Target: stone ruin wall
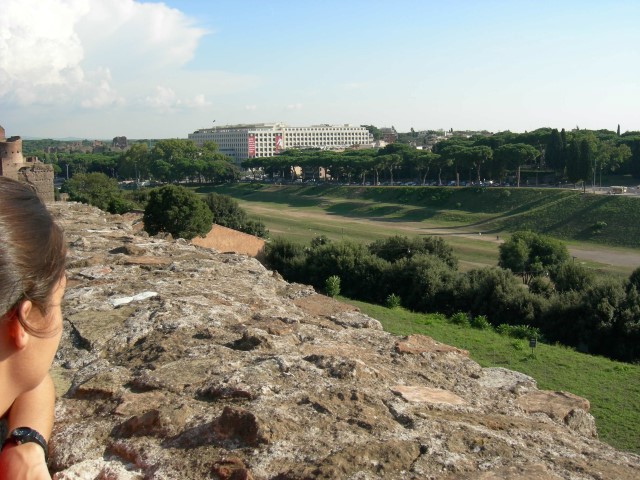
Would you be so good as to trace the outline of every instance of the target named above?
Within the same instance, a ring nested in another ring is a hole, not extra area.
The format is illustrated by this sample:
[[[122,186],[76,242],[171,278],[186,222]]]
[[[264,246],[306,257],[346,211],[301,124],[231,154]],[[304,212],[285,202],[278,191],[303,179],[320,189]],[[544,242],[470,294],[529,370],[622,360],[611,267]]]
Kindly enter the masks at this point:
[[[22,139],[18,136],[13,136],[6,140],[4,128],[0,126],[0,175],[31,185],[35,188],[41,198],[46,202],[50,202],[54,201],[54,189],[53,185],[54,173],[52,166],[42,163],[35,157],[29,157],[25,158],[22,153]]]

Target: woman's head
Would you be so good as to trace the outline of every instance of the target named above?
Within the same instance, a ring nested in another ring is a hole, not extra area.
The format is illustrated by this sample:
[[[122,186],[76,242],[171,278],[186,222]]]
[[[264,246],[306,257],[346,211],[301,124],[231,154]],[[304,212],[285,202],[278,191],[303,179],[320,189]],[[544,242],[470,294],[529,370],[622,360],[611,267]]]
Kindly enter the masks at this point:
[[[34,190],[27,185],[4,177],[0,177],[0,316],[4,316],[19,306],[22,301],[28,300],[45,315],[50,305],[52,295],[59,285],[65,269],[66,248],[62,231],[56,223]],[[34,325],[24,324],[25,329],[35,334],[47,331],[47,325]]]

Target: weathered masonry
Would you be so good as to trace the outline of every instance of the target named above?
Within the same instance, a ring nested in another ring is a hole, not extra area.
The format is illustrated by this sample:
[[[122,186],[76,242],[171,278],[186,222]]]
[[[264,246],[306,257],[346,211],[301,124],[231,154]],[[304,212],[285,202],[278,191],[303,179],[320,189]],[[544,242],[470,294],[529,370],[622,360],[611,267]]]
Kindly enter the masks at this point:
[[[41,198],[46,202],[50,202],[54,201],[54,189],[53,185],[54,173],[52,166],[39,161],[37,157],[24,157],[22,151],[22,139],[18,136],[14,136],[6,139],[4,127],[0,126],[0,176],[8,177],[33,186],[36,190]]]

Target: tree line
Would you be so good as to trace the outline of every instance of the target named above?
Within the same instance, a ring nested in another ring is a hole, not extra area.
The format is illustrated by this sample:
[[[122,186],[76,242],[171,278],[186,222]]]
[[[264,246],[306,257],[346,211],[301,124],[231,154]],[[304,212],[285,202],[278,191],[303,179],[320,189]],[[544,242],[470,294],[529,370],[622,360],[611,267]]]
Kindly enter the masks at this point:
[[[246,159],[241,166],[253,172],[288,179],[296,179],[298,166],[304,171],[304,179],[318,179],[322,169],[336,182],[379,184],[382,179],[391,183],[401,179],[414,179],[417,184],[426,184],[430,178],[440,185],[447,181],[480,183],[487,178],[503,183],[507,178],[516,185],[521,184],[521,171],[525,169],[552,174],[557,182],[594,184],[605,174],[629,174],[640,180],[640,132],[621,133],[608,130],[562,130],[543,128],[525,133],[500,132],[495,134],[477,134],[469,137],[458,135],[435,143],[431,149],[415,149],[416,133],[398,137],[413,144],[396,142],[379,149],[352,150],[341,152],[325,151],[316,149],[283,151],[279,156]],[[44,153],[44,141],[23,141],[25,155],[34,155],[53,165],[57,175],[70,177],[76,174],[99,172],[120,180],[152,179],[162,182],[177,182],[216,183],[237,181],[240,177],[239,169],[209,141],[198,147],[192,140],[178,139],[157,140],[150,148],[146,142],[134,143],[126,152],[108,151],[97,153],[69,152]]]
[[[470,317],[484,316],[496,327],[501,324],[531,327],[540,331],[547,342],[557,342],[574,347],[581,351],[626,361],[637,361],[640,357],[640,267],[626,281],[607,277],[597,278],[583,266],[572,261],[564,243],[530,232],[519,232],[501,246],[499,266],[459,272],[451,247],[438,237],[423,237],[413,238],[395,236],[366,245],[348,241],[332,242],[325,237],[316,237],[308,245],[298,244],[283,238],[276,238],[267,244],[264,259],[267,266],[278,271],[287,280],[312,285],[322,291],[338,277],[342,293],[347,297],[384,305],[392,295],[407,309],[423,312],[436,312],[448,315],[464,312]]]
[[[240,171],[232,162],[231,158],[219,152],[216,143],[206,142],[201,146],[197,146],[193,141],[184,139],[167,139],[156,141],[151,148],[145,143],[135,143],[124,152],[107,151],[99,153],[69,152],[46,153],[41,150],[34,150],[28,147],[30,141],[24,141],[27,145],[26,154],[37,156],[45,162],[53,165],[56,175],[70,178],[76,174],[101,173],[119,180],[132,180],[149,179],[169,183],[185,181],[196,183],[219,183],[237,181],[240,177]],[[41,147],[41,142],[36,144]]]
[[[431,149],[417,149],[405,143],[390,144],[380,149],[351,150],[342,152],[325,151],[317,149],[299,150],[293,149],[284,151],[278,156],[247,159],[241,166],[256,173],[261,172],[291,180],[298,175],[296,167],[303,169],[305,178],[319,178],[322,169],[335,181],[378,184],[382,175],[391,183],[399,179],[413,179],[424,186],[429,178],[436,178],[438,184],[444,184],[443,179],[449,179],[457,184],[467,181],[481,183],[487,178],[503,183],[508,176],[518,187],[521,182],[521,172],[524,168],[553,174],[556,180],[574,183],[597,183],[597,177],[613,173],[628,174],[640,179],[640,132],[628,132],[624,134],[606,130],[575,130],[569,131],[544,128],[520,134],[507,131],[490,135],[456,136],[435,143]]]

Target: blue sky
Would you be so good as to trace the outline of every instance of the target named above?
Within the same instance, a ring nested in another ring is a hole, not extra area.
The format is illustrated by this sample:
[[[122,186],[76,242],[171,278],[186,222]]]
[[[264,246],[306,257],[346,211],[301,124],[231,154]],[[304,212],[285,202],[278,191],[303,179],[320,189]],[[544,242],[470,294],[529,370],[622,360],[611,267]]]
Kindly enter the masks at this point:
[[[196,129],[213,125],[260,122],[283,122],[293,125],[328,123],[373,124],[382,127],[394,126],[401,131],[445,128],[520,132],[540,127],[573,128],[640,130],[640,1],[536,1],[324,0],[319,2],[236,0],[141,2],[130,0],[2,0],[0,19],[0,123],[11,136],[107,138],[122,135],[132,138],[183,138]]]

